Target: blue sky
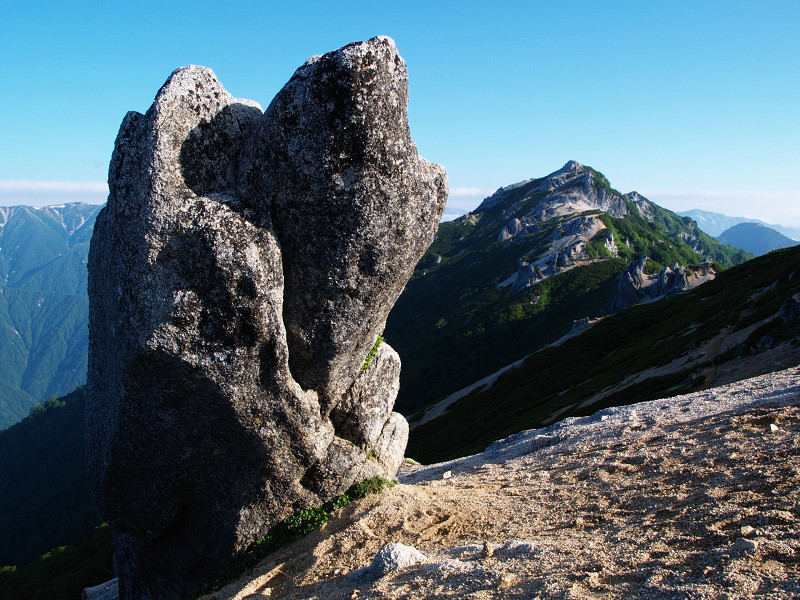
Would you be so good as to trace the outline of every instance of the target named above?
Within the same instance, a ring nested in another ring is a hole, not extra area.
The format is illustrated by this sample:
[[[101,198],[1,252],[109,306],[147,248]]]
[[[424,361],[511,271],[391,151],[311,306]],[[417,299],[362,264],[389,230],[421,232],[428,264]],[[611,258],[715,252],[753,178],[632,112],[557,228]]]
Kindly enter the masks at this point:
[[[231,94],[266,104],[307,58],[381,33],[393,37],[409,68],[411,98],[409,112],[412,134],[422,155],[447,167],[452,191],[449,205],[469,209],[498,187],[554,171],[572,158],[602,171],[621,192],[636,190],[673,211],[697,208],[800,226],[800,2],[641,2],[303,2],[289,3],[247,2],[63,2],[7,1],[0,33],[0,104],[0,204],[53,203],[74,200],[102,201],[108,163],[119,124],[127,110],[145,111],[173,68],[196,63],[211,67]]]

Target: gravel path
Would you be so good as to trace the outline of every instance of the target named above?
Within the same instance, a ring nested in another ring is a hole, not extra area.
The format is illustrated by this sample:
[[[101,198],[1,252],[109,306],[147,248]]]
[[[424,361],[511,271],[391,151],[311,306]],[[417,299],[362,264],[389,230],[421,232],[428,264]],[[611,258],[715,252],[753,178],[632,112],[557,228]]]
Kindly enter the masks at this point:
[[[689,395],[602,411],[590,417],[565,420],[546,429],[523,432],[494,444],[482,454],[438,465],[404,468],[398,486],[350,506],[318,532],[267,558],[250,574],[205,599],[283,598],[332,600],[370,598],[690,598],[722,600],[726,598],[800,598],[800,367]],[[367,569],[380,548],[392,542],[415,547],[425,560],[378,577]]]

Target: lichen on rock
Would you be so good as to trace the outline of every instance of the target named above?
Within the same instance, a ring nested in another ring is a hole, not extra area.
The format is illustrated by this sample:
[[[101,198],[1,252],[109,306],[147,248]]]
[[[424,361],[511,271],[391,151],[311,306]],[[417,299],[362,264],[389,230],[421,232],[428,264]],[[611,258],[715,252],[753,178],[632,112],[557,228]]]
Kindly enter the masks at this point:
[[[381,344],[367,370],[360,369],[391,308],[434,235],[448,194],[445,170],[419,158],[408,129],[406,68],[391,39],[380,37],[311,59],[301,67],[264,113],[256,103],[231,97],[208,68],[194,66],[175,70],[146,114],[129,113],[122,122],[109,172],[109,202],[97,219],[89,257],[90,339],[87,414],[87,466],[98,510],[113,527],[121,598],[169,598],[188,595],[228,570],[236,554],[291,512],[325,502],[358,481],[375,475],[393,477],[402,459],[409,428],[401,416],[391,411],[398,388],[399,358],[387,344]]]

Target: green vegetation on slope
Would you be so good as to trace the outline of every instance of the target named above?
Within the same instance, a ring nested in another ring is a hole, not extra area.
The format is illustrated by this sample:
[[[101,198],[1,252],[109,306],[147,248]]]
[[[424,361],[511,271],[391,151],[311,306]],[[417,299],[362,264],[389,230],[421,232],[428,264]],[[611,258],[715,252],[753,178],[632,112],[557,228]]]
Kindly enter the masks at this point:
[[[472,270],[442,269],[423,280],[419,278],[411,282],[390,315],[386,336],[392,346],[402,353],[401,395],[397,404],[398,410],[408,413],[499,369],[559,338],[570,331],[574,320],[587,316],[595,317],[603,313],[617,287],[616,278],[626,267],[625,261],[616,259],[595,263],[557,275],[535,286],[532,293],[509,295],[508,288],[498,288],[490,283],[479,288],[468,287]],[[452,290],[460,288],[463,292],[458,299],[452,299]],[[487,263],[502,257],[502,250],[497,256],[487,255]],[[463,288],[458,285],[459,277],[464,277]],[[490,272],[498,272],[493,266],[488,266]]]
[[[63,395],[86,381],[88,302],[86,288],[87,281],[86,260],[95,218],[101,207],[77,203],[53,207],[0,207],[0,430],[22,419],[33,406],[52,396]]]
[[[49,397],[60,395],[86,382],[88,342],[87,326],[88,318],[88,297],[48,291],[38,291],[0,286],[0,347],[3,351],[0,366],[0,428],[8,427],[26,415],[33,405]]]
[[[589,406],[580,406],[584,401],[601,391],[619,386],[628,376],[678,360],[685,350],[713,337],[727,326],[745,327],[774,315],[786,299],[800,290],[800,248],[775,252],[727,270],[711,281],[690,292],[653,303],[635,306],[601,320],[591,329],[557,347],[548,348],[533,355],[519,368],[508,371],[488,390],[475,392],[455,403],[446,414],[412,430],[406,454],[424,462],[436,462],[481,451],[491,442],[516,432],[545,425],[554,419],[592,413],[604,407],[628,404],[691,391],[704,380],[695,376],[702,365],[688,360],[679,372],[642,381]],[[763,336],[796,336],[797,330],[782,328],[780,319],[775,319],[752,334],[735,352],[745,352]],[[755,292],[771,286],[776,281],[776,286],[751,301]],[[739,321],[740,314],[746,309],[752,311],[746,319]]]
[[[0,433],[0,511],[0,565],[24,565],[54,547],[78,544],[90,536],[99,519],[94,509],[85,472],[84,449],[84,415],[85,393],[82,388],[64,397],[52,400],[35,408],[27,419]]]
[[[512,240],[498,240],[498,234],[514,215],[526,216],[551,192],[533,190],[544,180],[536,179],[502,191],[482,204],[478,212],[441,224],[435,240],[418,264],[411,280],[388,317],[385,336],[402,358],[401,387],[395,408],[408,415],[545,346],[570,331],[574,320],[604,315],[617,285],[616,277],[634,260],[643,255],[649,256],[648,270],[652,272],[677,263],[685,266],[699,264],[707,256],[725,268],[753,257],[719,243],[698,230],[695,223],[644,200],[647,219],[641,215],[635,203],[612,188],[605,176],[587,166],[583,170],[591,173],[591,185],[618,200],[629,212],[624,218],[616,218],[597,209],[551,218]],[[521,260],[533,264],[549,247],[563,222],[587,215],[598,215],[605,227],[588,242],[586,252],[591,259],[600,259],[546,279],[522,292],[510,294],[510,286],[499,286],[515,275]],[[619,258],[613,257],[603,242],[611,232],[619,249]],[[580,183],[577,179],[558,189],[562,192]]]
[[[83,588],[101,584],[113,578],[112,561],[112,535],[110,527],[104,525],[97,528],[90,538],[76,547],[62,546],[45,553],[38,559],[21,567],[0,567],[0,600],[75,600],[80,599]]]

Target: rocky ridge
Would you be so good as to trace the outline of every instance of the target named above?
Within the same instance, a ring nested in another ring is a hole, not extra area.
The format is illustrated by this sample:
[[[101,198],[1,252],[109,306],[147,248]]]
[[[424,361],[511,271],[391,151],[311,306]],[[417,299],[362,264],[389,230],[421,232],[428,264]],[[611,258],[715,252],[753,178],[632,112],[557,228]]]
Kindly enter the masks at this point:
[[[498,286],[508,287],[511,295],[526,290],[549,277],[597,260],[621,256],[612,230],[601,215],[605,214],[616,219],[623,219],[633,212],[651,224],[655,221],[658,208],[636,191],[622,195],[612,189],[601,175],[575,161],[569,161],[564,167],[540,180],[530,180],[502,188],[485,200],[473,213],[480,213],[494,207],[503,206],[500,218],[510,218],[497,235],[497,241],[529,244],[533,240],[539,244],[534,259],[518,258],[518,271],[505,279]],[[682,281],[666,290],[646,285],[636,286],[636,294],[628,294],[625,302],[613,310],[620,310],[642,298],[650,299],[690,288],[713,277],[713,272],[707,268],[703,270],[703,276],[689,283],[684,269],[676,263],[672,268],[665,266],[659,279],[672,279],[675,272]],[[696,224],[687,222],[684,230],[676,232],[677,238],[701,256],[708,256],[710,249],[699,236]],[[630,264],[630,272],[635,273],[637,260]],[[632,243],[626,238],[623,242],[629,249]]]
[[[392,477],[402,459],[408,429],[404,418],[392,411],[400,369],[398,356],[380,337],[387,315],[435,233],[448,194],[445,170],[420,158],[409,134],[406,111],[408,92],[406,68],[391,38],[380,37],[307,60],[263,113],[255,102],[232,98],[208,68],[194,66],[175,70],[146,114],[128,113],[120,129],[109,171],[110,200],[97,219],[89,257],[90,338],[87,413],[87,458],[89,475],[99,512],[115,531],[115,564],[122,599],[169,598],[190,595],[229,569],[237,554],[292,512],[325,502],[358,481],[377,475]]]
[[[608,311],[614,313],[641,302],[651,302],[670,295],[690,290],[714,278],[716,274],[716,270],[711,262],[707,261],[696,267],[686,267],[676,263],[671,267],[664,267],[658,274],[646,274],[647,257],[643,256],[639,260],[632,263],[624,273],[619,276],[617,290],[610,303]]]
[[[710,278],[713,271],[700,268],[701,278],[689,273],[707,259],[726,268],[750,256],[720,243],[700,231],[694,222],[662,208],[637,193],[621,194],[600,172],[572,160],[562,168],[542,178],[532,179],[499,189],[471,213],[440,226],[436,239],[421,261],[387,322],[386,335],[405,361],[398,406],[406,415],[435,402],[566,335],[575,320],[595,319],[607,313],[619,285],[617,278],[644,256],[648,257],[645,275],[659,274],[671,291]],[[651,299],[658,287],[630,294],[629,302]]]

